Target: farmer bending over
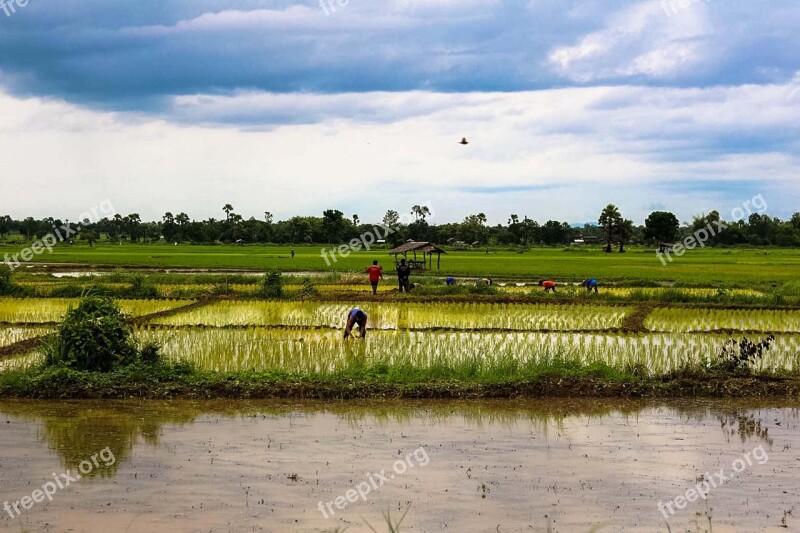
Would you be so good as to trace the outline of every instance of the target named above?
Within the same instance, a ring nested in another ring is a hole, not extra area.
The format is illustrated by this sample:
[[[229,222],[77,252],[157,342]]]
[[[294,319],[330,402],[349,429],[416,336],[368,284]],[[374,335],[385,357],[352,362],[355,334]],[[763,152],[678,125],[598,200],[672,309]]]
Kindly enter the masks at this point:
[[[539,282],[540,286],[544,287],[545,292],[552,291],[554,294],[556,291],[556,284],[554,281],[550,280],[543,280]]]
[[[592,278],[583,281],[581,284],[584,287],[591,293],[593,289],[596,294],[598,291],[598,284],[596,279]]]
[[[359,308],[353,308],[348,315],[344,335],[345,340],[352,335],[352,329],[356,324],[359,329],[361,339],[364,339],[366,334],[367,318],[367,314]]]

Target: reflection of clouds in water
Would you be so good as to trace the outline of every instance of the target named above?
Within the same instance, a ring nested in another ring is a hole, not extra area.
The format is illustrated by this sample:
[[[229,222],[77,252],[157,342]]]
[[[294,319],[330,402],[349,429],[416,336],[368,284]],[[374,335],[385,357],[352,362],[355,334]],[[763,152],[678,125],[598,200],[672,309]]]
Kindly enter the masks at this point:
[[[402,482],[382,487],[351,516],[379,517],[389,504],[412,501],[407,525],[417,530],[433,530],[445,522],[450,530],[513,530],[545,526],[549,519],[559,531],[587,530],[593,524],[612,522],[611,528],[657,528],[656,501],[680,494],[697,475],[741,457],[739,439],[731,439],[730,429],[747,440],[751,450],[777,418],[782,424],[773,436],[776,449],[768,464],[754,467],[714,494],[715,522],[742,518],[740,529],[758,529],[765,515],[795,496],[773,489],[795,474],[792,461],[778,451],[782,443],[798,435],[798,411],[757,402],[673,402],[666,404],[620,400],[550,398],[538,400],[471,401],[387,401],[313,402],[282,401],[68,402],[60,404],[33,402],[3,404],[0,412],[12,420],[11,432],[0,432],[0,446],[9,452],[8,457],[32,457],[32,470],[19,461],[0,471],[0,480],[14,492],[43,471],[51,453],[36,445],[36,436],[68,464],[108,446],[116,453],[125,451],[129,466],[120,468],[120,482],[94,484],[72,494],[65,493],[41,519],[52,522],[53,514],[77,507],[87,514],[113,500],[105,516],[113,524],[127,524],[131,517],[124,513],[146,508],[154,520],[169,521],[179,516],[202,521],[183,524],[188,529],[247,529],[266,519],[277,529],[331,529],[332,522],[315,522],[310,510],[331,494],[333,498],[370,470],[390,468],[396,458],[422,445],[429,452],[430,464],[403,474]],[[213,513],[196,513],[197,502],[216,507]],[[745,512],[737,504],[749,496],[754,503]],[[134,456],[131,449],[142,442],[153,446],[141,447]],[[486,499],[480,498],[483,485],[489,488]],[[747,494],[756,486],[766,488],[756,494]],[[35,434],[25,428],[34,420]]]

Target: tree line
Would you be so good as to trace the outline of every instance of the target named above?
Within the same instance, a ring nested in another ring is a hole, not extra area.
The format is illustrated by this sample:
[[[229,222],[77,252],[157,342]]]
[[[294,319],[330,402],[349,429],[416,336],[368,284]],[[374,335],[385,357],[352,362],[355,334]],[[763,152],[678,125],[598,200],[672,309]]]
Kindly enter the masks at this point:
[[[482,213],[468,215],[460,222],[434,225],[427,222],[430,212],[427,207],[416,205],[410,209],[413,221],[402,224],[400,212],[388,210],[381,221],[364,223],[356,213],[349,217],[337,209],[324,210],[321,216],[296,216],[276,222],[270,212],[264,212],[263,219],[245,218],[235,212],[232,205],[224,204],[220,219],[193,220],[188,214],[166,212],[159,221],[143,221],[139,214],[117,215],[94,222],[82,221],[82,229],[76,238],[92,244],[97,241],[144,243],[156,242],[205,244],[220,243],[329,244],[345,242],[372,230],[376,224],[383,224],[396,230],[387,237],[389,244],[396,245],[410,239],[459,246],[511,246],[566,245],[578,241],[588,243],[602,243],[607,251],[624,251],[625,245],[671,243],[683,238],[712,223],[724,221],[725,229],[712,237],[706,244],[712,246],[746,245],[800,247],[800,213],[795,213],[788,221],[753,212],[744,220],[723,221],[718,211],[696,217],[689,223],[681,224],[673,212],[655,211],[649,214],[643,225],[635,225],[633,221],[624,217],[615,205],[609,203],[599,215],[597,223],[577,227],[564,222],[549,220],[541,224],[526,216],[511,214],[506,224],[488,225],[486,215]],[[52,218],[15,220],[7,215],[0,217],[0,241],[40,239],[69,221]]]

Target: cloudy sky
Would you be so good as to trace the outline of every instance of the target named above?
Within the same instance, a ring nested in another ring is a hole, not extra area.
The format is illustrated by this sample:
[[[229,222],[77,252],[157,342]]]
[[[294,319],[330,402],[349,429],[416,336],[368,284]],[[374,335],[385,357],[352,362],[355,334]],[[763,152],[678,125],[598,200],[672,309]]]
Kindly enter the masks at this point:
[[[0,214],[69,217],[109,199],[121,214],[137,212],[145,219],[159,219],[165,211],[187,212],[194,218],[223,217],[222,204],[231,203],[246,218],[272,211],[277,219],[334,208],[375,221],[388,209],[407,211],[412,204],[430,203],[437,223],[458,220],[471,213],[484,212],[492,223],[505,223],[510,212],[540,220],[593,221],[606,203],[617,203],[624,215],[640,224],[651,210],[670,209],[683,220],[715,208],[725,214],[759,193],[767,200],[770,215],[785,217],[800,209],[800,7],[798,0],[518,0],[325,0],[314,2],[279,0],[30,0],[24,8],[7,1],[0,16]]]

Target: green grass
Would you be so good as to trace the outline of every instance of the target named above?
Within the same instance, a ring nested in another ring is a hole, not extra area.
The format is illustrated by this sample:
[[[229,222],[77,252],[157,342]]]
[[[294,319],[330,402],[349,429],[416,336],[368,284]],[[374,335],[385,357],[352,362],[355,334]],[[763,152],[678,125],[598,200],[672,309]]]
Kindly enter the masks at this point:
[[[694,249],[664,266],[650,249],[632,249],[624,254],[606,254],[596,248],[565,251],[560,248],[538,248],[520,254],[509,251],[494,251],[488,255],[478,251],[454,251],[442,256],[442,269],[430,275],[517,277],[532,280],[551,278],[559,280],[578,280],[588,277],[598,278],[601,282],[618,281],[647,284],[655,282],[676,282],[684,286],[714,287],[719,286],[749,288],[753,285],[768,289],[796,281],[800,272],[800,250],[786,249]],[[79,244],[72,246],[58,246],[53,253],[34,257],[38,261],[115,266],[257,269],[277,268],[286,271],[362,271],[375,257],[383,263],[388,274],[394,270],[386,249],[355,252],[328,267],[320,255],[321,246],[295,246],[296,258],[290,258],[289,247],[269,246],[201,245],[140,245],[136,244],[87,246]],[[0,255],[17,253],[20,246],[0,246]],[[386,283],[395,282],[390,277]]]
[[[221,372],[202,370],[184,363],[133,364],[108,373],[74,371],[64,367],[29,367],[25,369],[0,372],[0,398],[76,399],[81,398],[233,398],[238,399],[261,398],[344,399],[353,398],[431,398],[610,397],[794,397],[800,394],[800,380],[769,373],[732,377],[690,368],[682,369],[667,379],[643,377],[636,367],[619,368],[602,363],[585,364],[567,359],[552,359],[543,363],[532,362],[521,365],[509,360],[489,366],[482,365],[477,361],[465,361],[427,369],[413,368],[384,361],[366,362],[355,358],[345,367],[328,374],[298,373],[284,370]]]

